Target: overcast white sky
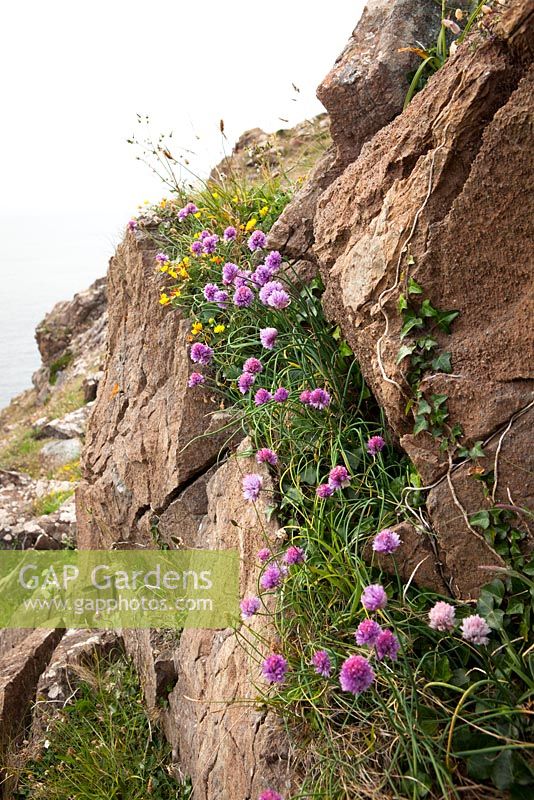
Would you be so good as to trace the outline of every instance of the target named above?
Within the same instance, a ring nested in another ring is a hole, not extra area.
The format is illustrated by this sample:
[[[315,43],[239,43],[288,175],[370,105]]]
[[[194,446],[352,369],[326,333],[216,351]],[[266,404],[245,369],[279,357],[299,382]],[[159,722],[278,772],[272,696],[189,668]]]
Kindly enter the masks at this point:
[[[197,164],[206,171],[222,154],[218,122],[223,117],[230,141],[248,128],[258,126],[270,131],[283,126],[280,116],[294,123],[321,110],[314,90],[345,44],[362,11],[363,0],[266,0],[253,3],[248,0],[144,0],[94,0],[84,3],[77,0],[26,0],[3,3],[0,39],[0,66],[2,77],[2,123],[0,127],[1,211],[48,214],[55,211],[86,213],[96,209],[128,215],[144,197],[159,198],[163,192],[139,163],[125,140],[135,129],[135,113],[150,114],[155,132],[174,130],[174,141],[199,153]],[[292,81],[301,89],[300,95],[292,91]]]
[[[137,112],[151,116],[153,133],[174,131],[173,142],[197,153],[191,160],[196,170],[205,175],[223,157],[219,120],[224,118],[229,148],[244,130],[258,126],[269,132],[319,113],[322,109],[314,92],[346,43],[361,14],[364,0],[114,0],[3,0],[0,21],[0,73],[2,77],[0,147],[0,407],[30,382],[31,373],[40,363],[33,336],[35,326],[58,299],[67,299],[103,274],[126,223],[143,200],[160,200],[166,188],[135,157],[134,149],[125,142],[135,132]]]

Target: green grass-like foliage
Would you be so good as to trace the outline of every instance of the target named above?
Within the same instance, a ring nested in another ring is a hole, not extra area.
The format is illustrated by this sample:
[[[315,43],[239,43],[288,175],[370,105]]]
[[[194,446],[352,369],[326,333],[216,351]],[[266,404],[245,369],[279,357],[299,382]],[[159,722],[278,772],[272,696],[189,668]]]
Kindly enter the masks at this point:
[[[33,510],[35,515],[38,516],[47,515],[55,513],[67,499],[73,495],[74,491],[73,489],[71,490],[59,491],[49,493],[35,500],[33,504]]]
[[[21,771],[14,800],[29,798],[33,800],[164,800],[190,800],[190,789],[186,785],[180,786],[169,771],[170,749],[159,732],[149,721],[143,706],[142,694],[134,668],[124,660],[114,662],[98,661],[89,669],[84,670],[74,699],[51,722],[47,732],[47,743],[39,758],[28,763]]]
[[[530,605],[532,581],[527,573],[506,574],[488,587],[481,599],[480,613],[485,613],[492,630],[488,647],[473,646],[462,639],[459,630],[444,635],[428,627],[428,610],[441,596],[403,583],[396,574],[395,556],[389,556],[391,574],[382,573],[364,550],[378,531],[407,518],[418,525],[422,537],[432,536],[424,524],[424,495],[410,462],[389,442],[376,458],[367,452],[366,441],[374,435],[388,436],[383,415],[368,390],[350,348],[323,313],[321,279],[301,280],[289,263],[277,276],[291,297],[291,304],[280,311],[262,304],[257,297],[249,308],[239,309],[230,301],[222,307],[206,301],[202,290],[206,283],[221,283],[221,266],[228,261],[252,271],[266,254],[251,253],[246,242],[255,226],[267,232],[288,200],[288,190],[273,182],[260,186],[207,187],[152,208],[145,228],[169,259],[162,266],[162,305],[178,308],[192,319],[190,342],[201,341],[214,349],[213,362],[205,372],[206,383],[191,390],[201,403],[204,392],[219,394],[239,427],[251,436],[255,448],[269,447],[279,455],[267,516],[275,512],[290,542],[306,549],[306,564],[292,568],[279,593],[273,622],[289,668],[285,682],[274,690],[258,687],[265,701],[282,716],[303,747],[306,776],[299,798],[460,798],[468,787],[475,798],[497,797],[487,782],[518,797],[534,782],[530,744],[534,673],[531,632],[519,626],[517,609]],[[368,650],[355,646],[354,630],[365,615],[360,599],[364,586],[377,581],[386,586],[389,603],[376,619],[396,633],[402,646],[397,661],[374,662],[376,681],[371,689],[358,697],[340,691],[337,675],[344,658],[358,652],[373,658]],[[205,228],[220,236],[228,224],[239,230],[236,242],[219,242],[215,254],[194,256],[189,248]],[[314,492],[335,465],[345,465],[351,476],[350,487],[323,501]],[[251,392],[242,395],[236,384],[246,358],[260,357],[263,367]],[[299,402],[300,391],[317,386],[327,389],[333,401],[321,412]],[[311,655],[318,649],[327,649],[336,667],[330,680],[317,676],[310,666]],[[283,385],[290,393],[287,402],[256,406],[252,395],[260,387],[272,391]],[[264,643],[248,628],[241,634],[243,645],[260,660]],[[275,327],[279,335],[273,351],[261,347],[259,329]],[[199,213],[177,222],[177,211],[189,199],[199,207]],[[457,604],[458,621],[474,612],[472,606]]]

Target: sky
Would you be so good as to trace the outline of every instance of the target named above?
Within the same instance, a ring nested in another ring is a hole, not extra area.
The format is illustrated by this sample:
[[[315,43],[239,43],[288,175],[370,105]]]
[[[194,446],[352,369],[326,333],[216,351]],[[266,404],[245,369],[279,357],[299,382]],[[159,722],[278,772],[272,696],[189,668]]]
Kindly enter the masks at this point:
[[[244,131],[257,126],[269,132],[292,125],[323,111],[314,91],[344,47],[361,14],[364,0],[275,0],[253,3],[248,0],[149,0],[92,0],[91,4],[73,0],[26,0],[3,3],[0,33],[0,73],[3,77],[0,137],[0,406],[29,383],[31,373],[40,362],[33,338],[34,327],[57,300],[67,299],[105,273],[107,264],[127,222],[144,200],[157,201],[166,193],[164,185],[136,158],[137,152],[126,141],[134,134],[145,135],[136,122],[137,114],[149,115],[151,135],[173,132],[173,154],[186,152],[194,173],[205,177]],[[219,120],[224,119],[226,139],[221,139]]]

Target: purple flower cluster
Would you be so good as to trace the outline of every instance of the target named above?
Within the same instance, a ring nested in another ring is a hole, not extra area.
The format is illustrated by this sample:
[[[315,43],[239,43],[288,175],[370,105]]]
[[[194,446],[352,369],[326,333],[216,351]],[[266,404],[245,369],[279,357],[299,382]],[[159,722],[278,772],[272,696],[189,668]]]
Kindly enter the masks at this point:
[[[193,372],[190,376],[188,382],[188,388],[192,388],[202,384],[205,382],[205,378],[202,374],[197,372]]]
[[[256,460],[259,464],[263,463],[267,463],[275,467],[278,462],[278,457],[276,453],[272,450],[268,448],[261,448],[256,455]]]
[[[330,394],[324,389],[320,388],[316,388],[312,390],[307,389],[302,392],[299,397],[300,400],[303,404],[319,410],[323,410],[328,407],[331,401]]]
[[[387,629],[380,632],[377,637],[374,645],[377,659],[382,660],[387,657],[394,661],[397,657],[400,646],[398,639],[390,630]]]
[[[264,660],[262,666],[262,674],[269,683],[281,683],[284,681],[288,668],[288,663],[284,657],[278,654],[273,653]]]
[[[341,668],[340,675],[340,683],[342,690],[357,695],[365,691],[372,685],[375,675],[373,670],[368,660],[362,656],[358,655],[353,655],[346,659]]]
[[[283,796],[274,790],[269,788],[262,792],[258,799],[259,800],[283,800]]]
[[[223,240],[227,242],[235,240],[237,233],[236,228],[232,226],[229,226],[224,230],[223,235]]]
[[[393,531],[388,529],[384,529],[375,536],[373,540],[372,548],[375,552],[387,554],[391,554],[395,552],[401,544],[401,540],[398,534]]]
[[[455,626],[455,608],[449,603],[443,601],[439,601],[429,610],[429,627],[440,632],[449,632],[453,630]]]
[[[489,636],[491,630],[485,619],[478,614],[474,614],[463,619],[460,626],[461,635],[464,640],[472,644],[479,645],[487,645],[489,642]],[[452,632],[455,628],[456,624],[455,607],[448,603],[443,601],[438,601],[430,610],[428,615],[429,619],[429,627],[440,632]]]
[[[268,548],[262,548],[257,554],[257,558],[260,563],[265,563],[271,558],[272,554],[271,550]]]
[[[250,357],[244,362],[243,369],[244,372],[248,372],[254,374],[260,374],[263,370],[263,366],[260,360],[254,357]]]
[[[317,485],[316,490],[316,494],[320,499],[325,499],[333,495],[334,489],[327,483]]]
[[[160,252],[156,254],[155,259],[159,264],[164,264],[169,262],[169,258],[165,253],[161,252]]]
[[[234,282],[240,271],[238,266],[232,262],[228,262],[223,266],[222,273],[222,281],[224,285],[229,286]]]
[[[329,677],[332,669],[332,662],[326,650],[318,650],[313,656],[311,660],[311,664],[314,668],[316,673],[324,677]]]
[[[191,243],[190,248],[191,253],[198,256],[199,255],[203,252],[203,244],[200,240],[196,240]]]
[[[463,620],[460,627],[461,627],[462,638],[468,642],[477,645],[486,645],[490,642],[488,637],[491,632],[491,630],[486,621],[480,615],[476,614],[468,617]]]
[[[237,381],[239,390],[242,394],[246,394],[252,387],[255,381],[255,375],[251,373],[247,372],[243,372]]]
[[[264,348],[269,349],[273,349],[278,335],[277,329],[270,327],[271,328],[260,329],[260,341]]]
[[[254,400],[256,406],[264,405],[269,402],[273,399],[272,393],[262,387],[255,393]]]
[[[289,392],[285,387],[280,387],[275,390],[273,397],[274,401],[281,403],[286,402],[289,396]]]
[[[209,255],[215,253],[219,239],[219,237],[215,234],[210,234],[202,239],[202,252]]]
[[[259,249],[263,249],[265,247],[267,239],[266,235],[259,229],[254,231],[248,240],[247,244],[250,251],[253,252]]]
[[[331,488],[335,490],[346,488],[350,485],[350,477],[347,470],[344,466],[336,466],[330,471],[329,476],[328,483]]]
[[[199,363],[205,366],[209,364],[213,357],[213,351],[211,347],[200,342],[196,342],[191,346],[190,355],[191,360],[195,363]]]
[[[138,226],[138,223],[136,219],[133,218],[128,221],[127,226],[128,230],[133,231],[137,230]]]
[[[244,499],[252,502],[257,500],[263,485],[263,480],[262,475],[251,473],[244,476],[242,483],[243,495]]]
[[[178,221],[182,221],[188,217],[189,215],[198,213],[198,207],[193,203],[189,201],[183,208],[178,211]]]
[[[379,624],[375,620],[369,619],[365,619],[359,624],[355,634],[356,643],[361,646],[373,646],[382,630]]]
[[[249,307],[252,303],[254,299],[254,294],[252,290],[247,286],[243,285],[238,287],[235,291],[233,297],[233,301],[236,306],[240,308],[245,308]]]
[[[370,437],[367,443],[367,450],[370,455],[375,456],[382,451],[385,446],[385,441],[382,436],[378,435],[376,436]]]
[[[276,562],[272,562],[265,570],[260,579],[260,584],[261,588],[268,591],[279,587],[286,575],[287,570],[280,567]]]
[[[385,608],[387,604],[387,595],[383,587],[378,584],[373,584],[364,588],[361,598],[362,605],[369,611],[373,612],[374,611]]]
[[[283,557],[284,564],[291,565],[300,564],[305,561],[306,557],[305,551],[301,548],[297,546],[291,545],[286,551]]]
[[[261,607],[261,602],[259,598],[255,596],[244,598],[240,603],[240,607],[242,619],[244,620],[248,619],[253,616],[258,612]]]
[[[261,287],[259,294],[260,301],[266,306],[281,310],[290,305],[291,300],[288,294],[284,289],[283,285],[278,281],[269,281]]]

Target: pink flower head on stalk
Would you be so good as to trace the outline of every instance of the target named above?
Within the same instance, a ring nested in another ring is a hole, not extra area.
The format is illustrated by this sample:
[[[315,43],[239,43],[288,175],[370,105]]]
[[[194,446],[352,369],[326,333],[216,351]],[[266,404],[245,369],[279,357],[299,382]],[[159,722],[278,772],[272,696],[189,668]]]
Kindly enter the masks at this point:
[[[385,441],[382,436],[377,435],[377,436],[370,437],[367,443],[367,450],[370,455],[375,456],[382,451],[385,445]]]
[[[183,208],[179,210],[178,215],[178,220],[183,221],[187,217],[192,214],[198,213],[198,209],[196,205],[189,201]]]
[[[260,563],[265,563],[271,558],[272,554],[271,550],[268,548],[263,548],[258,551],[257,556],[258,559]]]
[[[260,374],[263,370],[263,366],[260,360],[254,357],[249,357],[244,363],[243,367],[243,371],[249,372],[253,374]]]
[[[270,281],[273,275],[272,271],[265,265],[259,265],[251,276],[251,279],[257,286],[262,287],[268,282]]]
[[[264,348],[269,349],[273,349],[278,335],[278,332],[276,328],[268,327],[270,328],[260,329],[260,341]]]
[[[271,563],[265,570],[260,579],[260,587],[265,590],[270,590],[278,588],[285,576],[285,572],[280,567],[277,563]]]
[[[310,398],[311,392],[308,388],[300,393],[299,398],[300,402],[304,404],[305,405],[309,405],[310,403]]]
[[[347,470],[344,466],[336,466],[330,471],[329,476],[328,483],[334,490],[339,489],[347,488],[350,484],[350,477]]]
[[[163,264],[167,263],[169,261],[169,257],[164,253],[163,252],[159,252],[155,257],[155,259],[158,263]]]
[[[274,308],[278,310],[281,310],[289,306],[291,302],[291,300],[287,292],[283,290],[274,290],[269,296],[267,303],[269,306]]]
[[[325,499],[333,495],[334,489],[327,483],[317,485],[316,490],[316,494],[320,499]]]
[[[375,644],[377,638],[381,632],[381,627],[375,620],[369,619],[364,619],[359,625],[355,633],[355,639],[357,644],[361,646],[371,646]]]
[[[219,287],[215,284],[209,283],[204,286],[203,292],[205,299],[209,302],[214,302],[219,291]]]
[[[253,252],[259,249],[264,249],[267,239],[266,235],[259,229],[255,230],[249,238],[247,243],[249,250]]]
[[[325,390],[321,388],[316,388],[310,392],[308,404],[312,407],[321,410],[323,410],[330,404],[331,400],[329,393]]]
[[[191,360],[195,363],[199,363],[205,366],[209,364],[213,356],[213,351],[211,347],[200,342],[196,342],[191,346],[190,355]]]
[[[269,281],[260,289],[259,296],[260,300],[264,305],[268,305],[269,299],[272,293],[276,291],[283,291],[283,285],[278,281]]]
[[[207,254],[212,254],[215,252],[219,238],[216,234],[207,236],[203,240],[203,252]]]
[[[491,630],[484,618],[477,614],[475,614],[464,619],[461,624],[462,638],[466,641],[476,645],[486,645],[490,642],[488,637],[491,632]]]
[[[227,262],[223,267],[222,272],[222,280],[223,284],[227,286],[232,284],[239,273],[239,267],[235,264],[231,262]]]
[[[138,224],[138,223],[136,219],[130,219],[127,224],[128,230],[133,231],[137,230]]]
[[[260,388],[255,394],[254,401],[255,405],[259,406],[265,404],[273,399],[271,394],[267,389]]]
[[[314,668],[316,673],[324,677],[329,677],[331,673],[332,667],[331,660],[328,654],[325,650],[319,650],[312,656],[311,663]]]
[[[234,285],[238,288],[242,286],[246,286],[250,284],[251,280],[251,270],[239,270],[238,274],[234,280]]]
[[[275,401],[281,403],[287,401],[289,395],[289,391],[283,387],[279,387],[274,393],[273,398]]]
[[[375,677],[374,672],[368,660],[359,655],[352,655],[342,665],[340,673],[340,682],[342,690],[357,695],[367,690],[373,682]]]
[[[273,273],[278,270],[282,262],[282,258],[281,254],[277,251],[272,251],[265,257],[265,266]]]
[[[254,294],[251,289],[247,286],[239,286],[236,290],[233,296],[233,300],[234,304],[238,307],[243,308],[249,307],[252,303],[254,299]]]
[[[200,240],[196,240],[191,243],[190,248],[191,252],[195,255],[199,255],[202,253],[203,249],[203,245],[201,241]]]
[[[380,632],[375,642],[375,650],[377,659],[380,660],[387,657],[394,661],[396,660],[400,646],[398,639],[391,631],[386,629]]]
[[[288,668],[288,664],[285,658],[278,654],[272,654],[263,661],[262,670],[264,678],[270,683],[283,683]]]
[[[278,462],[278,457],[276,453],[272,450],[268,448],[262,448],[257,451],[256,458],[258,464],[267,463],[275,467]]]
[[[205,377],[201,374],[197,372],[192,372],[189,378],[188,384],[189,388],[192,388],[202,384],[205,382]]]
[[[255,381],[255,375],[248,372],[244,372],[239,378],[237,382],[239,390],[242,394],[246,394],[250,390],[253,385]]]
[[[252,473],[244,476],[242,481],[243,495],[244,499],[250,501],[254,501],[258,499],[263,483],[262,475]]]
[[[388,529],[384,529],[375,536],[373,540],[372,548],[375,552],[387,554],[392,554],[397,550],[401,543],[399,535],[393,531]]]
[[[261,602],[259,598],[255,596],[251,597],[245,598],[240,602],[240,607],[242,619],[245,620],[251,617],[257,613],[261,607]]]
[[[297,546],[291,545],[286,551],[283,557],[284,563],[288,565],[294,565],[303,563],[305,561],[306,557],[305,551],[301,548]]]
[[[455,626],[455,608],[449,603],[443,601],[439,601],[429,610],[429,625],[432,629],[443,632],[449,632],[453,630]]]
[[[228,293],[222,290],[218,290],[215,295],[214,299],[217,304],[220,308],[224,309],[228,300]]]
[[[274,790],[269,788],[261,793],[258,800],[283,800],[283,797],[279,793]]]
[[[366,609],[370,611],[374,611],[385,608],[387,604],[387,595],[383,587],[378,584],[374,584],[366,587],[363,591],[361,598],[361,602]]]
[[[208,230],[204,230],[200,233],[200,237],[199,237],[202,242],[204,242],[204,240],[208,238],[212,235],[210,231]]]
[[[231,241],[235,240],[237,233],[236,228],[232,226],[228,226],[224,231],[223,233],[223,237],[224,241]]]

